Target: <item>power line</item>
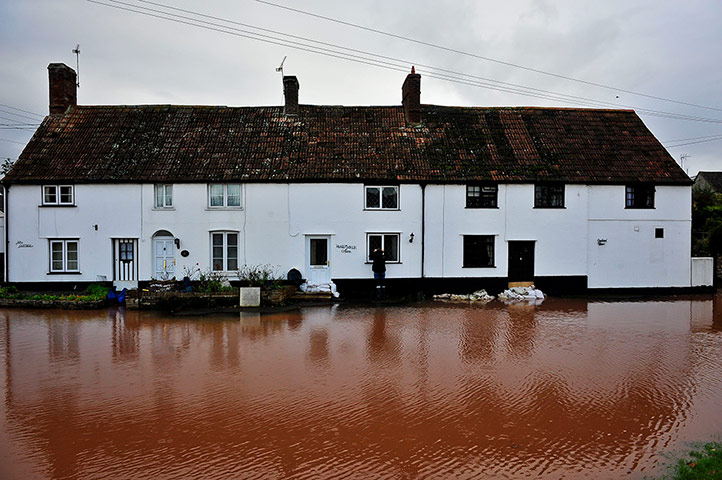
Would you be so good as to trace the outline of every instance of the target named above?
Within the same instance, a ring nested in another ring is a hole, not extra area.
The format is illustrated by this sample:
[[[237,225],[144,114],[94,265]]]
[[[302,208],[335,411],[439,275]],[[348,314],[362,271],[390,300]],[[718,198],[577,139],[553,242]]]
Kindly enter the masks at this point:
[[[268,43],[292,48],[317,54],[391,70],[406,72],[408,64],[417,64],[412,61],[394,58],[301,37],[290,35],[280,32],[177,8],[145,0],[136,0],[141,2],[151,4],[165,8],[242,26],[332,47],[337,49],[356,52],[366,56],[356,55],[249,31],[202,20],[127,3],[119,0],[106,0],[115,4],[104,3],[96,0],[88,0],[89,2],[118,9],[178,23]],[[425,65],[429,69],[447,73],[425,72],[425,76],[456,83],[490,89],[515,94],[557,101],[595,106],[634,108],[633,106],[601,101],[528,87],[442,69]],[[665,118],[713,123],[722,123],[722,119],[714,119],[641,108],[636,108],[639,113]],[[493,85],[484,82],[493,82],[501,85]],[[128,8],[113,4],[127,5]],[[470,78],[458,78],[463,75]],[[403,62],[404,65],[392,62]],[[475,78],[483,81],[472,80]]]
[[[672,145],[662,145],[666,148],[674,148],[689,145],[702,143],[722,140],[722,135],[718,136],[720,137],[714,138],[709,138],[707,139],[694,141]]]
[[[0,108],[0,112],[19,117],[36,121],[39,119],[35,118],[34,118],[27,115],[20,114]]]
[[[529,67],[468,52],[388,32],[341,20],[274,3],[264,0],[255,0],[260,3],[328,21],[375,33],[386,36],[403,40],[422,45],[495,63],[540,74],[613,91],[626,93],[642,97],[693,107],[717,111],[722,111],[722,108],[711,107],[643,93],[571,77],[564,75]]]
[[[1,104],[0,103],[0,107],[10,108],[10,109],[19,111],[25,113],[27,113],[43,118],[46,116],[29,111],[10,106],[11,105]]]

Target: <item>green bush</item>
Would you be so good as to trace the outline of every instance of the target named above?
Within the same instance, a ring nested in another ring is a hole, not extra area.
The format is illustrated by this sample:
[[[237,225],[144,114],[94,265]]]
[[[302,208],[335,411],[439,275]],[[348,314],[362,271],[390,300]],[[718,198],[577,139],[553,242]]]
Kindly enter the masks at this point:
[[[722,480],[722,444],[714,442],[705,444],[702,450],[697,450],[690,452],[690,459],[678,460],[672,480],[679,480],[716,479]]]

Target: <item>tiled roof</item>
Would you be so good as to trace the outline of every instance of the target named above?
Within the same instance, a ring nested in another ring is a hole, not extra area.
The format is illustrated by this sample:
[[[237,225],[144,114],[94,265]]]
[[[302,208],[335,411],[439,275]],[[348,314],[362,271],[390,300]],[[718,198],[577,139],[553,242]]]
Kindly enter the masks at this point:
[[[122,106],[74,106],[67,113],[47,116],[5,179],[9,182],[182,182],[237,181],[300,182],[327,181],[461,182],[490,180],[504,182],[554,181],[596,183],[652,182],[662,184],[691,184],[690,180],[633,111],[543,108],[475,108],[422,105],[420,126],[407,126],[402,106],[342,107],[301,105],[299,116],[284,116],[282,107]]]
[[[700,184],[704,181],[716,192],[722,192],[722,172],[718,171],[699,171],[695,179],[695,184]]]

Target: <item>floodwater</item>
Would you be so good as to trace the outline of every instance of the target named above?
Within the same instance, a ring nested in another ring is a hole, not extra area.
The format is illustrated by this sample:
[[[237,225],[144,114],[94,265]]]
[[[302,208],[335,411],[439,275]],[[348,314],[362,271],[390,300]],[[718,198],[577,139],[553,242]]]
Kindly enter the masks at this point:
[[[640,478],[663,474],[672,454],[686,452],[689,442],[718,438],[722,425],[722,296],[701,295],[638,301],[599,301],[548,299],[541,305],[506,305],[497,301],[481,306],[426,303],[401,307],[317,307],[273,315],[246,314],[204,317],[171,317],[156,313],[116,310],[85,312],[0,309],[0,479],[371,478]]]

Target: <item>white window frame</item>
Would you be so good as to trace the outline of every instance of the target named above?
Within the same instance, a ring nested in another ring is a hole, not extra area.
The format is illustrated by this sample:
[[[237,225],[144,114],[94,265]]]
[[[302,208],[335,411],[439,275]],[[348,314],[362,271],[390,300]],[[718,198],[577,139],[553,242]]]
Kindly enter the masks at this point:
[[[382,249],[386,253],[388,250],[386,244],[386,237],[391,236],[396,237],[397,247],[397,259],[393,260],[390,260],[387,255],[386,263],[401,263],[401,232],[370,232],[366,234],[366,263],[371,263],[374,261],[370,258],[371,254],[371,237],[380,236]]]
[[[79,239],[49,239],[49,269],[50,273],[77,273],[80,271],[79,266],[79,259],[80,255],[79,248]],[[57,244],[61,246],[62,265],[60,269],[54,268],[53,249],[53,244]],[[68,246],[70,244],[75,244],[75,268],[70,267],[70,261],[68,255],[69,251]]]
[[[210,266],[212,271],[225,272],[233,272],[237,271],[240,265],[239,263],[240,245],[240,235],[238,231],[210,231]],[[221,268],[216,268],[214,253],[214,236],[221,236],[222,240],[222,263]],[[229,257],[229,247],[228,236],[231,235],[235,235],[236,239],[235,249],[236,249],[235,256],[236,268],[229,269],[229,259],[234,257]]]
[[[209,209],[243,209],[243,186],[239,183],[208,183],[208,199],[207,204]],[[212,205],[212,191],[214,186],[222,186],[223,192],[223,205]],[[239,197],[238,205],[229,205],[228,202],[229,197],[228,192],[228,186],[238,186],[238,199]]]
[[[399,185],[364,185],[364,209],[369,210],[382,210],[389,211],[400,210],[400,190]],[[386,188],[391,188],[395,190],[396,196],[396,207],[383,207],[383,190]],[[368,204],[368,191],[371,189],[378,189],[379,201],[379,206],[375,207]]]
[[[41,194],[42,205],[71,206],[75,206],[75,198],[74,185],[62,184],[64,185],[42,185]],[[70,201],[63,201],[62,197],[63,195],[61,190],[65,188],[70,188]],[[54,196],[54,200],[48,200],[48,194]]]
[[[154,209],[173,209],[173,184],[154,184]]]

